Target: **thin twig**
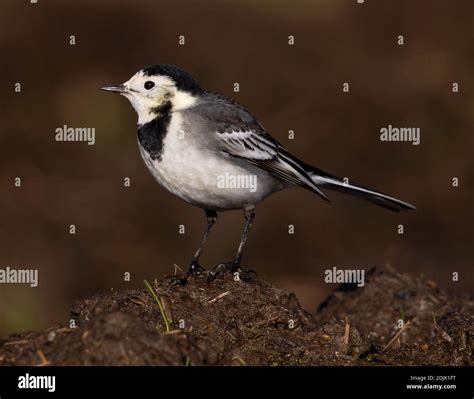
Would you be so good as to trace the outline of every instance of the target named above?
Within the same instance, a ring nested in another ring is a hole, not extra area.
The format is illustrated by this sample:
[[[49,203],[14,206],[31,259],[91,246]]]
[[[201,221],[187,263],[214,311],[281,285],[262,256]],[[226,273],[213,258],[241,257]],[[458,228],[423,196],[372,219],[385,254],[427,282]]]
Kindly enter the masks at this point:
[[[170,335],[179,334],[183,333],[183,330],[181,329],[174,329],[176,330],[172,330],[168,332],[162,333],[165,335]]]
[[[432,315],[433,317],[433,325],[434,327],[441,335],[447,342],[451,342],[452,340],[451,336],[443,329],[440,327],[436,320],[436,315],[435,317],[434,311]]]
[[[56,330],[52,330],[56,333],[68,332],[72,332],[76,329],[72,328],[68,328],[65,327],[61,328],[60,328]]]
[[[436,323],[433,324],[433,325],[435,328],[448,343],[452,342],[452,339],[450,335]]]
[[[349,342],[350,332],[350,325],[348,317],[347,316],[345,317],[346,321],[345,328],[344,341],[343,341],[346,346],[347,346]]]
[[[208,303],[213,303],[226,296],[231,292],[227,291],[225,292],[220,294],[214,298],[208,301]]]
[[[399,330],[389,342],[383,349],[382,352],[384,352],[397,340],[406,329],[411,324],[410,321],[407,321],[405,325]]]
[[[37,350],[36,352],[41,361],[41,363],[36,366],[45,366],[50,364],[50,363],[45,356],[41,350]]]
[[[26,339],[23,340],[11,341],[4,343],[4,346],[15,345],[20,345],[29,343],[30,341]]]
[[[142,302],[129,296],[128,298],[131,302],[135,304],[143,307],[145,304]]]
[[[183,270],[176,264],[174,264],[174,275],[178,274],[177,273],[177,270],[179,270],[182,274]]]

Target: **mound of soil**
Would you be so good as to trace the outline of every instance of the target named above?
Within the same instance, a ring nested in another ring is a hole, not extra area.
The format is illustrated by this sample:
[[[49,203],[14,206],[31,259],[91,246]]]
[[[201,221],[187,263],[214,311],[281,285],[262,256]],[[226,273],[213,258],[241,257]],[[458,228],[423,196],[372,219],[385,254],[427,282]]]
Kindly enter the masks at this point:
[[[229,274],[208,284],[204,275],[189,277],[171,276],[153,284],[156,298],[146,289],[97,295],[74,303],[71,312],[78,328],[53,327],[43,332],[23,332],[0,339],[0,365],[364,365],[473,365],[474,303],[469,297],[450,294],[438,288],[433,281],[398,273],[389,267],[370,271],[364,288],[342,285],[323,302],[314,316],[303,309],[294,294],[277,288],[264,279],[256,276],[248,281],[237,281]]]

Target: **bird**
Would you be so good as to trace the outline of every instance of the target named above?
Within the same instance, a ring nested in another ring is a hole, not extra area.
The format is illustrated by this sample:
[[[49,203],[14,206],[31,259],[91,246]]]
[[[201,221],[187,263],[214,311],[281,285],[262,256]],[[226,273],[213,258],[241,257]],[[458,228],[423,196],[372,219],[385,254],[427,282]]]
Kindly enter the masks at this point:
[[[396,198],[340,178],[302,161],[291,153],[265,130],[258,120],[245,108],[232,98],[205,89],[185,70],[171,64],[156,64],[141,69],[123,84],[103,86],[102,90],[118,93],[127,98],[138,115],[137,136],[139,151],[146,166],[157,181],[171,193],[188,203],[204,210],[207,224],[201,243],[192,257],[187,271],[189,275],[206,272],[199,262],[203,250],[212,228],[216,224],[219,211],[244,210],[245,224],[235,258],[229,262],[221,262],[207,273],[210,279],[227,272],[234,274],[245,270],[241,266],[243,250],[256,214],[255,207],[270,195],[292,187],[298,187],[311,191],[325,201],[330,201],[323,190],[332,190],[358,197],[395,212],[414,210],[414,206]]]

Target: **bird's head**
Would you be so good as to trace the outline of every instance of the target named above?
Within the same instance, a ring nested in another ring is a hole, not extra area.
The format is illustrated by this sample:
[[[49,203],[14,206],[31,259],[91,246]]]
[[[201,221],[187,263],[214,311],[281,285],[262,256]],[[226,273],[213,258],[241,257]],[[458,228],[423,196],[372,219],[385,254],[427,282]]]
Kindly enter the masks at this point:
[[[102,90],[114,92],[118,93],[126,97],[131,103],[138,115],[138,123],[141,125],[154,119],[159,116],[160,112],[165,105],[170,105],[173,111],[178,111],[193,106],[196,102],[199,95],[203,90],[187,72],[175,66],[164,64],[158,64],[143,69],[139,71],[123,84],[106,86],[101,88]]]

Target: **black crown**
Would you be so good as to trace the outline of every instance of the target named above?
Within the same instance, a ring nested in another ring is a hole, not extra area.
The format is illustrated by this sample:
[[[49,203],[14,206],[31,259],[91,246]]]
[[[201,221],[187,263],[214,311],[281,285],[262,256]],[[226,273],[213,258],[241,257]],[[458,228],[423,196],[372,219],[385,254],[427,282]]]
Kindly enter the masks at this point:
[[[201,87],[197,83],[191,75],[185,71],[173,65],[165,64],[157,64],[144,68],[142,71],[145,76],[151,76],[162,75],[170,77],[176,84],[176,86],[179,90],[186,91],[192,93],[199,93],[203,91]]]

